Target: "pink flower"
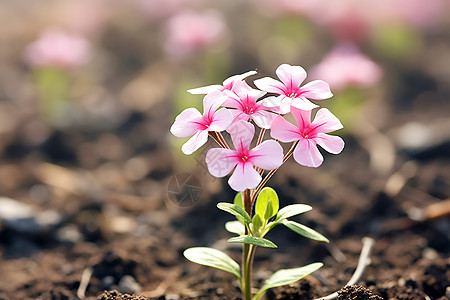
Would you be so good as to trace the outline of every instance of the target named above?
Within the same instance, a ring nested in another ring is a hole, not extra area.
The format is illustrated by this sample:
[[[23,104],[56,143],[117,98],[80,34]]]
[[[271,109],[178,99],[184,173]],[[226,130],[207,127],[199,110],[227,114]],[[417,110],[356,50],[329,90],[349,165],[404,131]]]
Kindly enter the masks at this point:
[[[197,50],[205,48],[223,39],[226,32],[226,26],[221,16],[216,11],[210,11],[202,13],[198,13],[191,11],[184,11],[170,18],[167,24],[167,38],[165,46],[166,52],[170,55],[176,58],[185,58]]]
[[[274,109],[265,106],[261,101],[256,101],[267,93],[251,88],[249,85],[242,81],[237,81],[232,89],[232,92],[228,93],[228,99],[222,105],[233,109],[231,111],[235,122],[242,120],[247,121],[251,119],[261,128],[269,129],[273,119],[278,115],[268,111]]]
[[[312,68],[310,73],[312,78],[322,78],[327,81],[334,90],[339,90],[348,86],[366,87],[374,84],[379,81],[382,75],[382,69],[368,57],[360,52],[357,47],[351,44],[341,44],[336,47],[317,65]]]
[[[296,121],[297,126],[290,123],[280,116],[274,119],[271,128],[271,134],[272,138],[280,140],[282,142],[292,142],[298,140],[298,144],[294,150],[293,154],[295,161],[302,165],[310,167],[317,167],[321,165],[323,161],[323,157],[318,149],[317,144],[330,153],[337,154],[341,152],[344,146],[344,142],[340,137],[328,135],[327,133],[343,128],[339,120],[327,109],[323,108],[318,111],[313,122],[310,122],[311,110],[302,110],[292,106],[291,112]]]
[[[69,33],[59,29],[51,29],[42,33],[39,39],[28,45],[24,51],[24,59],[29,65],[34,67],[47,66],[66,68],[76,67],[87,63],[91,54],[91,50],[89,42],[81,36]]]
[[[222,108],[217,110],[222,104],[226,100],[220,92],[216,91],[205,96],[203,102],[204,115],[202,115],[196,108],[189,108],[184,110],[176,117],[175,121],[170,130],[172,134],[178,137],[187,137],[192,136],[182,147],[182,152],[188,155],[191,154],[207,142],[209,131],[221,131],[225,130],[229,127],[233,120],[231,112],[229,110]]]
[[[281,166],[283,158],[283,150],[280,144],[273,140],[269,140],[265,141],[251,150],[250,145],[253,138],[255,129],[253,125],[244,121],[240,121],[230,126],[229,130],[235,150],[219,148],[213,148],[208,151],[206,157],[206,161],[209,172],[216,177],[224,177],[234,169],[234,171],[228,181],[231,188],[237,191],[243,191],[246,189],[255,189],[262,179],[260,175],[254,168],[255,166],[265,170],[272,170]]]
[[[269,97],[264,100],[264,104],[268,107],[274,107],[279,106],[281,115],[289,112],[291,106],[306,110],[311,110],[318,106],[309,101],[307,98],[318,100],[326,99],[332,97],[332,95],[329,86],[326,82],[320,80],[316,80],[308,83],[302,87],[299,86],[306,79],[306,72],[301,66],[293,66],[286,64],[282,64],[277,68],[276,73],[281,82],[268,77],[262,78],[254,81],[254,84],[261,90],[273,93],[280,95],[276,97]]]
[[[223,91],[227,90],[231,91],[236,82],[241,81],[242,81],[246,78],[257,73],[256,71],[248,71],[248,72],[241,74],[232,76],[226,79],[223,83],[223,85],[211,85],[203,87],[196,88],[188,90],[189,93],[194,94],[206,94],[216,90]]]

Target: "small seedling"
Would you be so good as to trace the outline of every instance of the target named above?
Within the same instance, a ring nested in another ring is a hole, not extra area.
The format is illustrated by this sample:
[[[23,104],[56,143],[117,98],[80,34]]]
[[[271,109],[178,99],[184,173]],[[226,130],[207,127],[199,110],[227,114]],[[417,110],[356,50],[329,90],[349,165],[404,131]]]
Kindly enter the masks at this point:
[[[192,262],[224,270],[236,276],[239,281],[245,300],[258,300],[268,289],[295,282],[320,268],[323,264],[318,262],[297,268],[279,270],[267,279],[257,293],[252,296],[251,275],[256,247],[278,248],[273,242],[265,238],[268,232],[277,225],[283,225],[302,236],[319,241],[328,242],[327,238],[314,230],[289,218],[309,211],[313,207],[303,204],[294,204],[280,208],[279,198],[275,190],[269,187],[264,187],[273,174],[292,156],[298,164],[309,167],[318,167],[323,163],[323,157],[319,151],[317,145],[334,154],[340,153],[345,145],[340,137],[327,134],[342,128],[342,124],[328,109],[322,108],[317,111],[315,117],[311,122],[311,112],[319,106],[309,101],[326,99],[332,96],[329,86],[326,82],[319,80],[312,81],[300,87],[306,76],[306,72],[302,67],[283,64],[277,68],[276,73],[281,81],[266,77],[253,81],[258,89],[251,88],[245,81],[247,77],[256,74],[252,71],[231,77],[224,81],[223,85],[215,85],[189,90],[191,94],[206,94],[203,101],[203,114],[193,108],[186,109],[177,116],[171,128],[171,133],[178,137],[192,137],[181,147],[184,154],[191,154],[205,144],[210,136],[221,147],[209,149],[206,155],[206,164],[210,173],[216,177],[224,177],[232,172],[228,182],[231,188],[238,192],[232,203],[222,202],[217,204],[218,208],[235,216],[236,220],[225,223],[226,230],[237,235],[231,238],[227,242],[243,244],[243,258],[241,266],[228,255],[218,250],[206,247],[189,248],[184,253],[185,257]],[[290,149],[285,154],[279,142],[292,143]],[[222,133],[226,130],[234,147],[230,147]],[[255,129],[254,123],[259,129],[258,138],[252,148]],[[285,119],[288,113],[296,120],[296,126]],[[270,130],[271,139],[264,140],[266,130]]]

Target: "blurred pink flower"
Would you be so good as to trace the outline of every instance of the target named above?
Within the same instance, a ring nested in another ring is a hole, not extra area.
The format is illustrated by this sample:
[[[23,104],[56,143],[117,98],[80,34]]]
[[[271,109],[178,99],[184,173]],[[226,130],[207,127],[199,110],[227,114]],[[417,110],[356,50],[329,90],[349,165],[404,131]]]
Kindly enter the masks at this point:
[[[242,191],[255,188],[260,182],[262,178],[258,172],[253,168],[255,166],[265,170],[272,170],[281,166],[283,158],[283,150],[280,144],[273,140],[267,140],[250,150],[250,145],[254,135],[255,129],[253,125],[245,121],[240,121],[230,126],[229,130],[235,150],[220,148],[213,148],[208,151],[206,157],[206,162],[209,172],[216,177],[224,177],[234,169],[234,171],[228,181],[231,188],[237,191]]]
[[[150,19],[157,20],[167,17],[175,13],[187,5],[189,1],[185,0],[134,0],[141,12],[148,16]]]
[[[260,89],[267,92],[278,94],[280,96],[267,98],[262,102],[268,107],[279,107],[279,111],[281,114],[285,114],[289,112],[291,106],[306,110],[310,110],[318,106],[308,100],[307,98],[318,100],[327,99],[333,96],[332,95],[329,86],[326,82],[319,80],[312,81],[301,87],[299,86],[305,79],[307,75],[305,70],[300,66],[293,66],[286,64],[282,64],[277,68],[276,73],[281,82],[268,77],[262,78],[254,81],[254,84]]]
[[[351,44],[340,44],[334,48],[331,52],[327,54],[319,64],[310,69],[310,74],[312,78],[320,78],[328,82],[333,90],[340,90],[348,86],[367,87],[374,84],[379,81],[382,75],[382,69],[365,55],[360,52],[357,47]]]
[[[228,98],[223,105],[230,108],[233,115],[234,122],[241,120],[247,121],[251,119],[261,128],[269,129],[273,119],[278,115],[273,113],[271,108],[265,106],[261,101],[256,101],[267,93],[252,88],[246,83],[242,81],[237,81],[234,86],[231,93],[228,93]]]
[[[236,82],[241,81],[248,77],[257,73],[256,71],[248,71],[248,72],[241,74],[232,76],[226,79],[223,83],[223,85],[212,85],[191,89],[187,91],[192,94],[206,94],[213,91],[217,90],[221,91],[221,92],[226,90],[231,91]]]
[[[209,11],[201,13],[190,11],[184,11],[170,18],[167,23],[167,38],[165,46],[165,49],[168,54],[176,58],[184,58],[197,50],[206,48],[222,40],[226,32],[226,26],[221,16],[216,11]]]
[[[297,124],[297,126],[290,123],[280,116],[274,119],[271,128],[271,134],[272,138],[280,140],[282,142],[288,142],[299,141],[293,152],[294,160],[300,164],[309,167],[317,167],[321,165],[323,161],[323,157],[319,151],[317,145],[319,145],[327,151],[334,154],[340,153],[344,147],[344,142],[341,137],[328,135],[327,133],[343,128],[339,120],[327,109],[323,108],[318,111],[313,122],[310,121],[311,117],[311,111],[302,110],[292,106],[291,112]]]
[[[214,91],[204,97],[203,106],[204,111],[203,116],[196,108],[189,108],[184,110],[176,117],[175,121],[170,130],[172,134],[178,137],[187,137],[192,136],[182,147],[182,152],[188,155],[191,154],[207,142],[209,131],[224,131],[229,127],[233,119],[230,111],[224,108],[217,110],[226,99],[219,91]]]
[[[41,34],[37,40],[28,45],[25,49],[23,54],[25,62],[31,66],[36,67],[47,66],[65,68],[77,67],[86,64],[91,56],[91,47],[89,42],[81,36],[58,29],[49,29]]]

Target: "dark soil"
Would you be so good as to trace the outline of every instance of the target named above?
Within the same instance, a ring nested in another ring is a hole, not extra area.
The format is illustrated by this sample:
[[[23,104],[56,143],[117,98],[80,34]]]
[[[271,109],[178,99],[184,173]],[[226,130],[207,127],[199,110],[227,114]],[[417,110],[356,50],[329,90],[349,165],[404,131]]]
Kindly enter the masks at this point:
[[[18,52],[24,41],[10,48],[3,59],[9,66],[0,70],[0,300],[147,299],[169,300],[188,299],[241,299],[239,287],[233,275],[189,262],[183,256],[184,249],[195,246],[210,246],[224,251],[240,262],[240,248],[225,241],[232,236],[223,227],[232,217],[215,206],[220,201],[232,201],[234,195],[224,179],[212,178],[205,169],[203,149],[190,156],[184,156],[167,133],[174,118],[173,110],[181,70],[191,70],[185,77],[192,76],[191,65],[176,67],[166,61],[147,63],[156,37],[147,35],[148,28],[137,27],[130,16],[107,30],[99,42],[110,54],[104,70],[90,92],[76,92],[68,110],[78,117],[63,126],[52,124],[42,118],[27,71],[13,52]],[[263,280],[278,269],[297,267],[319,261],[325,263],[321,269],[297,283],[268,291],[266,299],[311,299],[325,296],[340,290],[338,299],[450,299],[450,137],[449,133],[450,92],[449,87],[428,69],[410,69],[409,62],[392,63],[387,59],[386,77],[379,101],[369,102],[363,121],[336,133],[344,138],[347,146],[340,155],[325,155],[324,165],[316,169],[302,167],[290,159],[268,183],[279,193],[281,206],[296,203],[310,204],[314,209],[295,219],[330,238],[330,244],[307,240],[284,228],[276,228],[266,237],[278,245],[278,250],[258,248],[255,259],[253,281],[255,287],[261,286]],[[366,235],[375,239],[371,261],[357,287],[343,288],[356,270],[363,240]],[[262,65],[252,49],[235,50],[230,74],[257,68]],[[188,180],[196,188],[186,202],[184,190],[174,190],[174,178],[187,178],[186,173],[194,176]],[[448,58],[446,45],[436,39],[437,53]],[[412,148],[403,143],[404,139],[416,142]],[[405,123],[421,130],[405,130]],[[432,44],[436,36],[423,43]]]

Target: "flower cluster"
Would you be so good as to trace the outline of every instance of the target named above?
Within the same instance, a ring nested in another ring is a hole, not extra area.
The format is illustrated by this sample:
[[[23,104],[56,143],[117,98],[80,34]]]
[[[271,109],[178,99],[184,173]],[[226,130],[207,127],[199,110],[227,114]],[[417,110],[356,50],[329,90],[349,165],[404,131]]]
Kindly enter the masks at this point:
[[[233,171],[227,183],[236,191],[259,189],[282,164],[292,155],[297,163],[310,167],[319,167],[323,161],[323,157],[319,151],[317,145],[334,154],[340,153],[345,145],[340,137],[327,134],[342,128],[340,121],[326,108],[319,109],[311,122],[312,111],[319,106],[309,101],[327,99],[332,97],[329,85],[321,80],[314,80],[302,86],[307,74],[303,67],[284,64],[278,67],[276,71],[279,80],[267,77],[255,80],[254,85],[259,89],[254,89],[245,82],[246,78],[257,73],[252,71],[231,77],[224,81],[222,85],[214,85],[188,90],[193,94],[206,94],[203,101],[203,114],[194,108],[188,108],[179,114],[171,128],[171,133],[178,137],[192,137],[181,147],[184,154],[191,154],[207,142],[208,136],[212,137],[220,147],[211,149],[207,152],[206,161],[209,172],[216,177],[223,177]],[[292,144],[291,149],[285,154],[279,142]],[[257,140],[252,148],[252,143],[255,133],[254,124],[260,128]],[[222,134],[225,131],[229,133],[233,147],[230,147]],[[263,141],[266,130],[270,130],[271,139]],[[287,119],[291,114],[297,125],[290,123]],[[270,171],[263,180],[264,170]]]

